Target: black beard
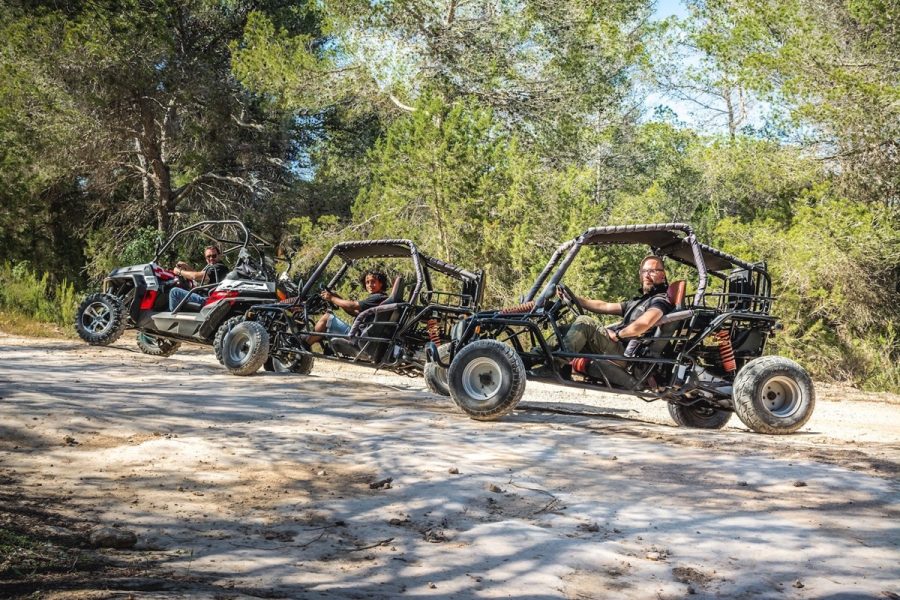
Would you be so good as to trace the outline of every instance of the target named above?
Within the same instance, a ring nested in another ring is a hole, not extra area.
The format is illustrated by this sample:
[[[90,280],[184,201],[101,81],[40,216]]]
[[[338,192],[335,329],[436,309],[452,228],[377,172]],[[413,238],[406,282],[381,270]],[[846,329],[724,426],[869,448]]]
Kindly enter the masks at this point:
[[[646,295],[665,292],[668,288],[668,281],[664,281],[659,284],[651,284],[650,288],[645,290],[643,283],[639,291],[642,295]]]

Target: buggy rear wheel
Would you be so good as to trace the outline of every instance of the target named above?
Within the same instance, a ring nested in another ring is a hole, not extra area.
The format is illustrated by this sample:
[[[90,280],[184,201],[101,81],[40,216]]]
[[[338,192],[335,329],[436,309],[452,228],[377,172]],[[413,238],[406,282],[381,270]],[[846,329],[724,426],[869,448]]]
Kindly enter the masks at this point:
[[[75,327],[78,334],[82,339],[91,345],[108,345],[116,341],[123,333],[127,324],[127,316],[125,308],[119,298],[111,294],[105,293],[95,293],[86,297],[79,306],[76,312]]]
[[[291,359],[282,359],[271,355],[265,362],[263,366],[265,371],[274,372],[281,372],[305,375],[310,373],[314,365],[314,356],[307,354],[300,354]]]
[[[523,362],[513,348],[495,340],[479,340],[469,344],[457,353],[448,371],[448,382],[450,394],[455,403],[472,418],[478,420],[494,420],[507,414],[513,410],[523,395],[526,383],[526,374]]]
[[[734,381],[733,392],[734,409],[741,421],[749,428],[757,433],[780,434],[792,433],[804,425],[811,417],[815,404],[815,393],[811,379],[805,369],[795,362],[779,356],[765,356],[750,361],[738,373]]]
[[[439,365],[435,362],[426,362],[423,372],[423,375],[426,385],[431,392],[437,395],[446,396],[450,396],[448,380],[448,369]],[[438,356],[442,361],[446,361],[450,351],[450,344],[444,344],[438,348]]]
[[[180,342],[156,336],[142,332],[138,332],[136,339],[137,344],[142,353],[153,356],[167,357],[177,352],[181,345]]]
[[[685,405],[669,402],[668,409],[670,415],[677,425],[684,427],[704,429],[723,429],[730,419],[732,414],[730,411],[722,410],[707,406]]]
[[[269,335],[263,325],[255,321],[245,321],[238,324],[225,335],[222,345],[222,357],[223,365],[233,374],[241,376],[252,375],[264,364],[268,357],[269,347]]]

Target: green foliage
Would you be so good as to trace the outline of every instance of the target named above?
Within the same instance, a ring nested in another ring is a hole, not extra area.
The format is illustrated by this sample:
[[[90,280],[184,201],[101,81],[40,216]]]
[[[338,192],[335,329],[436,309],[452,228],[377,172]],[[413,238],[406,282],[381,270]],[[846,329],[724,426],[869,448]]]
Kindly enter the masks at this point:
[[[837,196],[828,185],[821,185],[800,198],[791,223],[769,218],[745,223],[733,218],[722,220],[714,231],[719,243],[728,251],[768,261],[776,296],[775,313],[783,319],[785,331],[775,338],[771,351],[801,360],[818,378],[853,381],[871,389],[900,389],[900,320],[896,309],[895,270],[900,261],[900,232],[887,212]]]
[[[57,284],[52,283],[50,274],[45,272],[40,277],[33,271],[30,264],[26,261],[13,264],[8,261],[0,264],[0,310],[17,313],[35,320],[67,327],[74,322],[78,299],[73,284],[64,280]]]
[[[424,251],[461,265],[484,269],[487,274],[486,302],[509,301],[519,287],[534,275],[560,241],[580,233],[580,223],[593,221],[597,209],[589,204],[590,174],[575,168],[557,172],[542,167],[536,157],[521,148],[516,137],[503,130],[490,111],[467,102],[444,103],[439,97],[425,97],[413,115],[395,121],[370,154],[371,178],[354,205],[353,219],[368,237],[398,237],[415,239]]]
[[[774,105],[782,107],[791,116],[793,133],[804,138],[837,166],[845,192],[859,200],[894,202],[900,193],[900,161],[896,160],[900,127],[900,83],[896,75],[898,44],[897,22],[900,17],[900,4],[878,0],[855,0],[851,2],[832,2],[828,0],[778,0],[767,2],[752,0],[695,0],[691,2],[699,49],[711,57],[721,57],[736,66],[742,83],[762,93]]]

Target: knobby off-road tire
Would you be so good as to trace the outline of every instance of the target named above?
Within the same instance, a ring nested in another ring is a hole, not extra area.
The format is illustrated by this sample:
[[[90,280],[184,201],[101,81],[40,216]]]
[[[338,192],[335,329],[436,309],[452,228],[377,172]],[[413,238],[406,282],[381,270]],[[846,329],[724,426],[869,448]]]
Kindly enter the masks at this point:
[[[448,371],[448,381],[451,398],[463,411],[473,419],[486,421],[500,418],[513,410],[523,395],[526,383],[526,372],[523,362],[513,348],[495,340],[478,340],[464,347],[456,355]]]
[[[127,317],[126,310],[119,298],[108,293],[95,293],[86,297],[78,307],[75,319],[75,327],[79,336],[90,345],[108,345],[116,341],[123,333],[127,325]]]
[[[238,315],[230,318],[220,325],[216,332],[213,342],[213,347],[216,358],[221,365],[223,363],[222,354],[222,344],[227,333],[238,324],[244,321],[244,315]]]
[[[222,357],[223,365],[233,374],[241,376],[253,375],[264,364],[268,357],[269,347],[269,336],[262,324],[254,321],[246,321],[238,324],[225,335],[222,344]]]
[[[690,428],[709,429],[723,429],[731,417],[732,412],[717,409],[709,407],[687,406],[669,402],[668,409],[670,415],[677,425]]]
[[[304,375],[308,375],[311,371],[314,365],[314,356],[305,354],[299,354],[295,359],[286,361],[271,355],[264,363],[264,370],[271,372],[290,373]]]
[[[181,343],[177,341],[155,336],[142,332],[138,332],[136,339],[137,344],[140,350],[145,354],[153,356],[167,357],[177,352],[181,345]]]
[[[426,362],[423,372],[423,376],[427,387],[433,394],[444,396],[451,396],[448,381],[448,369],[441,366],[434,362]],[[438,354],[441,360],[445,362],[450,353],[451,344],[444,344],[438,348]]]
[[[757,433],[778,434],[785,434],[794,432],[803,426],[811,416],[815,406],[815,393],[811,379],[803,367],[791,360],[777,356],[766,356],[752,360],[739,371],[734,381],[733,392],[734,409],[741,421],[749,428]]]

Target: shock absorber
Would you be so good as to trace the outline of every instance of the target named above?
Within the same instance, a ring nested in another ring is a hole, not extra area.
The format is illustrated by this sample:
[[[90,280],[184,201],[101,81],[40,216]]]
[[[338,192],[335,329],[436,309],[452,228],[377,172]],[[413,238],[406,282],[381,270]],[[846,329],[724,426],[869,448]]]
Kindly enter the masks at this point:
[[[720,355],[723,367],[725,371],[730,373],[735,371],[737,367],[733,348],[729,332],[726,330],[722,330],[715,333],[717,341]]]
[[[440,336],[438,326],[438,319],[429,319],[427,322],[427,331],[430,341],[436,344],[440,344]]]

